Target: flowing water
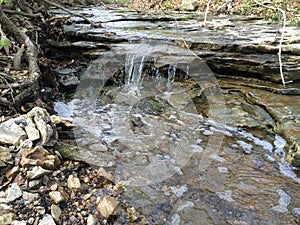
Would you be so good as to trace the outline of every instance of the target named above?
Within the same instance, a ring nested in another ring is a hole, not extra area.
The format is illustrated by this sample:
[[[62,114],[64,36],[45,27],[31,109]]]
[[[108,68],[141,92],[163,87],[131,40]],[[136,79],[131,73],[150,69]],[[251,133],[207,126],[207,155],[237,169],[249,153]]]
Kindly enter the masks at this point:
[[[234,126],[232,122],[227,123],[227,113],[239,120],[241,115],[234,115],[233,98],[224,97],[211,71],[193,53],[185,51],[165,41],[163,45],[141,44],[120,44],[113,46],[111,51],[103,53],[97,60],[93,61],[82,77],[73,100],[67,103],[57,102],[56,110],[60,116],[71,118],[76,126],[75,137],[78,145],[89,151],[100,151],[98,147],[104,143],[109,147],[104,153],[114,156],[116,165],[108,168],[114,175],[116,181],[128,187],[121,196],[145,216],[150,224],[168,224],[172,225],[189,224],[299,224],[300,212],[300,180],[295,171],[285,160],[285,152],[286,140],[271,129],[269,125],[275,122],[270,118],[265,118],[252,127]],[[120,217],[118,222],[123,223]]]

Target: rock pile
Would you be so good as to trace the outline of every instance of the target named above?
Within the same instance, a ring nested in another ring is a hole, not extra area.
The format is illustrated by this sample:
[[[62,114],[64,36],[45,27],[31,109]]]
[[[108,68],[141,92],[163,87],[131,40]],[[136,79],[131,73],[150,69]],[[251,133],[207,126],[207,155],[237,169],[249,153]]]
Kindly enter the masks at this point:
[[[81,224],[93,225],[110,223],[117,220],[119,224],[126,224],[133,222],[136,224],[146,224],[145,218],[141,215],[132,207],[119,197],[120,193],[126,189],[122,186],[114,183],[114,178],[109,171],[103,168],[92,168],[85,163],[64,160],[54,149],[54,146],[58,140],[58,135],[55,123],[63,122],[63,119],[56,117],[51,118],[45,109],[36,107],[28,113],[17,118],[11,119],[0,124],[0,141],[2,146],[0,146],[0,225],[4,224],[23,225],[27,224],[34,225],[49,225],[62,224],[66,225]]]

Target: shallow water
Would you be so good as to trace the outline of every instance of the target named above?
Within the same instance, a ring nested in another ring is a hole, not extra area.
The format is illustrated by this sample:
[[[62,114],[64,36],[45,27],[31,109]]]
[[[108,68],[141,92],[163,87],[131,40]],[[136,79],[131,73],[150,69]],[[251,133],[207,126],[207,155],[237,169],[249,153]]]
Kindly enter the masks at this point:
[[[247,92],[260,99],[270,99],[268,106],[280,109],[274,115],[280,115],[285,106],[276,103],[291,104],[296,110],[289,110],[298,113],[297,102],[293,98],[242,85],[233,81],[219,80],[223,87],[231,90],[238,89],[238,94],[220,91],[217,81],[210,70],[199,62],[194,61],[195,57],[191,52],[183,52],[166,42],[158,51],[157,45],[114,44],[110,52],[100,53],[99,59],[93,61],[82,77],[74,99],[67,103],[58,101],[55,108],[59,116],[71,118],[76,127],[74,131],[77,144],[88,151],[105,142],[109,149],[103,153],[115,156],[116,166],[108,168],[113,174],[116,181],[126,186],[126,190],[121,196],[146,217],[149,224],[288,224],[299,224],[300,212],[300,180],[295,171],[285,160],[285,149],[287,141],[272,129],[275,125],[274,116],[268,115],[267,108],[261,108],[253,102],[245,100],[242,94]],[[180,24],[187,30],[181,33],[171,28],[177,22],[148,22],[132,21],[128,22],[107,23],[106,27],[120,34],[137,39],[144,37],[168,39],[171,35],[173,39],[185,37],[193,42],[198,40],[210,42],[221,37],[210,35],[204,40],[197,30],[184,33],[195,25],[191,21]],[[111,14],[104,10],[89,9],[83,11],[87,14],[94,14],[94,21],[102,20],[107,15],[106,21],[122,18],[122,14]],[[244,36],[229,29],[233,37],[226,41],[231,42],[235,36]],[[223,26],[231,26],[230,20],[222,20]],[[193,66],[195,62],[199,63],[200,67]],[[250,28],[254,31],[257,27]]]

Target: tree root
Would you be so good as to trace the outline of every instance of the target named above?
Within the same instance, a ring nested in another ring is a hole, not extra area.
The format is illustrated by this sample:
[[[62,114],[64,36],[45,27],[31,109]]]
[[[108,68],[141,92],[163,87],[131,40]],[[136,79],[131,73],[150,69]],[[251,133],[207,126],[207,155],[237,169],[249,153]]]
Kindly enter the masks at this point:
[[[41,76],[41,73],[38,64],[38,52],[37,48],[30,39],[25,33],[25,32],[20,29],[8,18],[4,12],[0,8],[0,22],[4,29],[14,37],[20,44],[24,44],[25,48],[26,48],[25,53],[26,58],[28,63],[29,78],[25,82],[21,84],[21,88],[24,89],[24,87],[33,87],[37,89],[35,91],[31,88],[27,88],[15,97],[16,106],[17,110],[20,108],[21,104],[25,101],[28,96],[32,97],[37,96],[37,91],[39,88],[38,82]]]

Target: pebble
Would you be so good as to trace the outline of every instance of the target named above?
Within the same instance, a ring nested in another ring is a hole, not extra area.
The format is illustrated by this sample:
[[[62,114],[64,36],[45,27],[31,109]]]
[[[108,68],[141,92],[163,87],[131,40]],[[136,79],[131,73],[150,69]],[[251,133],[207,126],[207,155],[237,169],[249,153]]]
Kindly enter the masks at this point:
[[[12,224],[13,220],[14,220],[15,214],[11,213],[6,213],[8,214],[4,214],[0,215],[0,224],[3,225],[10,224],[8,225]]]
[[[87,221],[86,225],[95,225],[96,224],[96,220],[94,216],[93,215],[89,215],[87,219]]]
[[[29,202],[32,202],[39,199],[40,197],[38,193],[23,192],[23,199]]]
[[[54,220],[51,215],[47,214],[46,213],[43,217],[43,219],[37,224],[40,225],[56,225],[55,221]]]
[[[40,206],[38,206],[35,208],[38,214],[43,215],[44,215],[46,211],[44,207]]]
[[[58,206],[54,204],[52,204],[51,207],[51,214],[54,219],[57,220],[59,219],[62,213],[62,211],[59,206]]]
[[[48,174],[51,171],[47,170],[46,170],[39,166],[34,166],[32,170],[27,172],[27,177],[29,180],[33,180],[41,177],[44,175]]]
[[[58,204],[64,200],[65,200],[62,194],[58,191],[51,191],[49,194],[50,198],[57,204]]]
[[[107,180],[113,182],[114,178],[111,174],[107,172],[104,168],[100,167],[97,173],[98,176],[103,177]]]
[[[6,198],[8,202],[11,202],[17,199],[22,196],[22,192],[19,186],[17,185],[19,184],[13,183],[8,191],[7,196]]]
[[[23,221],[13,221],[12,225],[27,225],[25,220],[21,220]]]
[[[97,209],[105,218],[109,218],[111,215],[115,215],[117,213],[119,202],[112,197],[108,196],[105,197],[100,199],[99,203],[97,205]]]
[[[70,190],[77,191],[81,189],[81,184],[79,178],[75,177],[77,176],[71,175],[70,175],[67,180],[67,185]]]
[[[138,215],[134,207],[131,207],[127,209],[128,219],[129,217],[130,222],[132,222],[132,223],[136,221],[138,219]]]
[[[38,184],[39,186],[40,181],[38,180],[31,180],[33,181],[29,181],[28,186],[30,189],[34,189],[37,188]]]
[[[55,183],[54,184],[50,186],[50,190],[52,191],[56,191],[58,187],[58,185],[59,184]]]

